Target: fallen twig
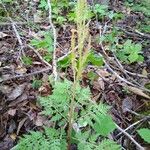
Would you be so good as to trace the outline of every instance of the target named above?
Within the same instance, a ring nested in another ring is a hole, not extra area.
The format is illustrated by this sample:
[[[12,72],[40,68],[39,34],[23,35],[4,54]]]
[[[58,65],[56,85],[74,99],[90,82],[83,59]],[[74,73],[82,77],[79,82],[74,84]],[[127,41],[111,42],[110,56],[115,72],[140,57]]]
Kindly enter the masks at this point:
[[[147,120],[150,118],[150,116],[146,116],[141,119],[132,124],[125,129],[124,130],[125,132],[129,130],[130,129],[131,129],[138,124]],[[121,132],[117,135],[115,136],[118,137],[122,134]]]
[[[54,80],[56,81],[58,76],[57,69],[56,54],[56,49],[57,39],[56,30],[54,25],[52,21],[52,16],[51,5],[51,1],[49,0],[47,0],[49,11],[49,22],[52,29],[54,41],[53,45],[54,49],[53,54],[53,64],[52,62],[53,66],[52,64],[53,69],[52,73],[53,71]]]
[[[117,129],[120,131],[130,139],[139,149],[140,150],[146,150],[133,138],[131,138],[133,137],[124,130],[116,124]]]
[[[23,78],[31,76],[45,72],[51,70],[51,68],[46,68],[38,71],[36,71],[32,73],[20,75],[13,76],[5,79],[0,79],[0,82],[5,82],[9,80],[13,80],[19,78]]]
[[[48,62],[44,60],[42,56],[40,55],[38,51],[33,48],[32,46],[28,45],[26,46],[28,47],[34,51],[35,54],[36,52],[36,54],[42,62],[43,62],[48,66],[49,66],[50,69],[52,69],[52,67]]]
[[[117,67],[118,65],[121,70],[125,75],[129,74],[133,76],[137,76],[143,78],[149,78],[146,76],[141,74],[135,73],[133,73],[124,69],[123,65],[122,65],[116,56],[114,52],[113,51],[113,55],[115,60],[117,64]]]
[[[144,37],[142,38],[150,39],[150,35],[145,33],[143,33],[137,30],[132,30],[134,29],[128,26],[125,27],[128,28],[133,32],[128,31],[120,26],[116,26],[119,27],[117,28],[123,31],[127,34],[133,36]]]

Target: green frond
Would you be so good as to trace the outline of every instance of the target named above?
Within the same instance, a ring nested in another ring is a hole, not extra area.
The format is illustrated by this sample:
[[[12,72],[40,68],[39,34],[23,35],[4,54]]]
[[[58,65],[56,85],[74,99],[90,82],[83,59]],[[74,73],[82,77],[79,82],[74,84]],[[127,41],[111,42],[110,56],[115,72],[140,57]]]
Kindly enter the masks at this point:
[[[114,142],[114,141],[108,139],[104,139],[106,140],[103,140],[100,144],[95,150],[121,150],[121,146]]]
[[[40,149],[45,150],[62,150],[62,147],[67,147],[67,146],[64,134],[63,137],[61,134],[62,132],[58,130],[56,130],[52,128],[45,128],[44,132],[38,132],[40,131],[34,132],[36,131],[31,131],[30,134],[26,135],[24,135],[24,137],[20,139],[19,143],[18,144],[14,149],[15,150],[42,150]],[[63,138],[65,139],[62,139]]]
[[[101,141],[97,141],[98,135],[97,135],[94,133],[87,131],[82,133],[80,132],[76,134],[76,138],[78,139],[78,150],[121,150],[121,146],[114,142],[114,141],[107,139],[105,139]]]

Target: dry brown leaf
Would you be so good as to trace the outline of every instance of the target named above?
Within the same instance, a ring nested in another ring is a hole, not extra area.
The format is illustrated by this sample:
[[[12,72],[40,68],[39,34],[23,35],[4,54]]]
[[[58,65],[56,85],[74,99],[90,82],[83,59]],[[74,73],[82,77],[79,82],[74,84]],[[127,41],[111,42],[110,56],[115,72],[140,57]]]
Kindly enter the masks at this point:
[[[14,116],[16,113],[16,109],[10,109],[8,112],[9,115]]]
[[[128,90],[140,96],[144,97],[148,99],[150,99],[150,97],[142,91],[142,90],[135,87],[129,86],[127,86]]]
[[[19,122],[19,123],[17,131],[17,136],[19,134],[20,130],[24,124],[25,122],[28,118],[28,117],[24,118]]]
[[[147,69],[146,71],[146,67],[144,67],[142,71],[142,75],[147,76],[148,74]]]
[[[43,126],[45,119],[45,117],[43,116],[37,116],[36,120],[35,121],[35,125],[38,126]]]
[[[9,35],[2,32],[0,32],[0,39],[1,39],[8,36]]]
[[[15,141],[17,137],[18,136],[14,133],[13,132],[10,136],[11,139]]]
[[[99,84],[101,89],[104,90],[105,89],[105,85],[103,79],[101,78],[99,78],[98,81]]]
[[[103,77],[107,77],[111,75],[109,72],[104,69],[100,69],[97,71],[98,73],[99,74]]]
[[[133,104],[131,99],[129,97],[125,98],[122,102],[122,107],[123,113],[127,112],[127,109],[131,110],[133,108]]]
[[[15,71],[15,73],[22,75],[23,74],[27,72],[27,69],[26,68],[22,66],[18,66]]]
[[[14,89],[11,94],[8,95],[8,99],[6,100],[10,101],[14,100],[20,96],[21,96],[24,91],[24,90],[26,86],[26,84],[22,84],[18,86],[14,88]]]

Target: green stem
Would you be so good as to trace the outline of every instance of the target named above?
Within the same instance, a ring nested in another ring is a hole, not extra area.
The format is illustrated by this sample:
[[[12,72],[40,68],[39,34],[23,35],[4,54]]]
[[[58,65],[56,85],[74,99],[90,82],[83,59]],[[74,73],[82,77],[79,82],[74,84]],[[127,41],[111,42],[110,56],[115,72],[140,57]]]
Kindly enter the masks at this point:
[[[76,86],[77,82],[78,81],[74,80],[73,86],[72,89],[72,93],[73,91],[72,96],[70,107],[69,116],[69,120],[68,118],[69,122],[68,133],[67,137],[68,143],[68,150],[71,150],[71,140],[72,126],[74,118],[74,107],[75,109],[74,105],[76,90]]]

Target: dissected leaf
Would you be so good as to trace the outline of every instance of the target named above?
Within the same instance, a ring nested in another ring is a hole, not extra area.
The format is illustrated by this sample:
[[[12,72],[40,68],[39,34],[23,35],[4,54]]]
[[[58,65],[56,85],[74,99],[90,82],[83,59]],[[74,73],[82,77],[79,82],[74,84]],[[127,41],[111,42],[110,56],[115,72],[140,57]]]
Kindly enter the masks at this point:
[[[87,60],[89,62],[93,65],[96,66],[102,66],[103,64],[103,58],[102,57],[98,55],[93,53],[94,52],[91,52],[88,57]]]
[[[94,130],[98,133],[103,136],[108,136],[108,134],[112,132],[116,127],[115,124],[112,119],[111,116],[107,115],[99,115],[99,116],[98,120],[99,119],[94,125]]]
[[[137,130],[138,133],[144,140],[145,141],[149,143],[150,143],[150,129],[146,128],[142,128],[142,129]]]

